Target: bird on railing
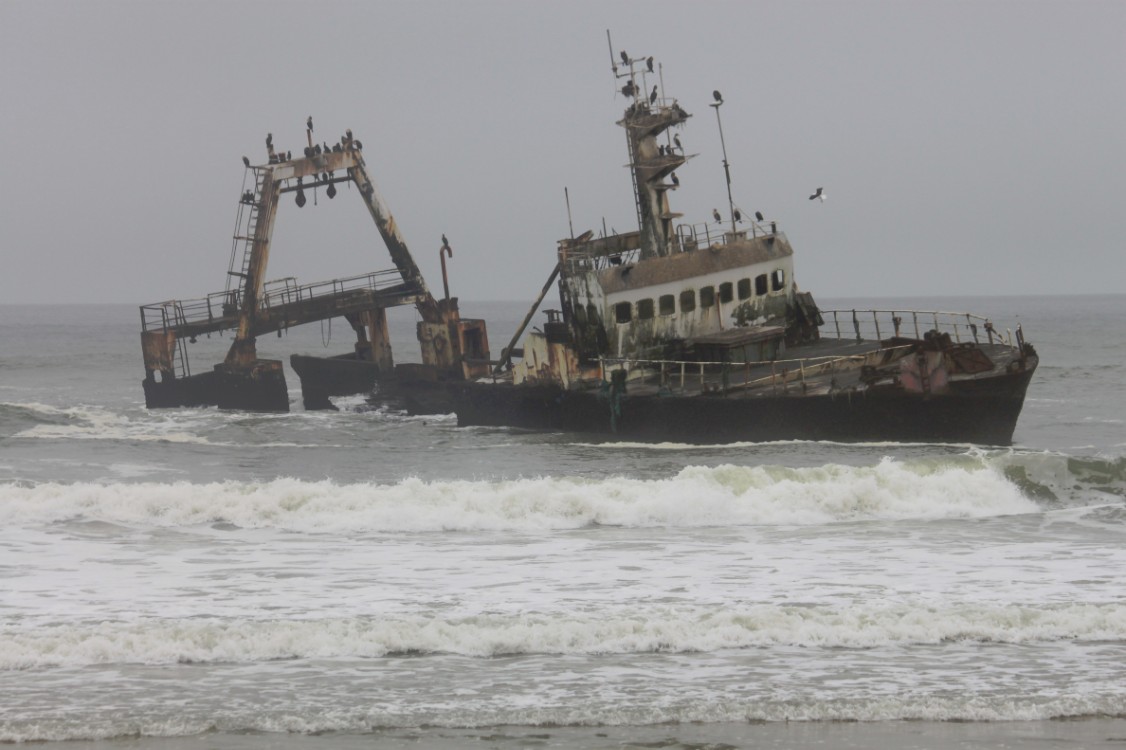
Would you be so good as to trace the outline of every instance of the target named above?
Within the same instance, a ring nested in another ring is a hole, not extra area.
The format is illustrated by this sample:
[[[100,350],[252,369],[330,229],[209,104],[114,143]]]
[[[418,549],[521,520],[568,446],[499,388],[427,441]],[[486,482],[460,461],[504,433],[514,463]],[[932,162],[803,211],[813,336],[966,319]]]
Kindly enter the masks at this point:
[[[717,224],[722,223],[722,218],[720,214],[717,209],[713,209],[713,215],[712,213],[714,219]]]

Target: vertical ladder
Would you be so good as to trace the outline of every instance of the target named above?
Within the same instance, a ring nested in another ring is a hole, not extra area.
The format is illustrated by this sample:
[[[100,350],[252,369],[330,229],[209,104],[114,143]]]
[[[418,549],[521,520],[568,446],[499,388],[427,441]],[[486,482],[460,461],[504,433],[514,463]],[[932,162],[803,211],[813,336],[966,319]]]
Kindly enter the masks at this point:
[[[627,144],[630,160],[630,171],[631,179],[635,201],[635,209],[637,220],[638,232],[642,231],[641,197],[637,180],[637,155],[634,148],[634,143],[627,124],[626,128]]]
[[[245,199],[246,191],[240,196],[235,229],[225,291],[230,293],[233,287],[241,290],[241,281],[247,277],[262,203],[262,190],[267,170],[258,170],[252,167],[255,177],[255,185],[252,202],[247,203]]]

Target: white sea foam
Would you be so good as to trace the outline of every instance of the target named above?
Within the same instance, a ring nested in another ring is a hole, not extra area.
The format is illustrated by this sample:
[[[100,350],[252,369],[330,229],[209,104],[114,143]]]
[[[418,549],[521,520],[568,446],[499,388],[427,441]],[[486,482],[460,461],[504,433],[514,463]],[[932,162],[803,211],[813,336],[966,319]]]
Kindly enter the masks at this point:
[[[147,415],[145,419],[134,420],[120,412],[101,407],[80,405],[66,408],[60,408],[38,403],[10,404],[38,415],[45,420],[18,433],[13,437],[25,439],[82,439],[149,441],[196,444],[208,444],[207,439],[190,431],[199,425],[202,412],[182,412],[163,414],[159,416]]]
[[[223,447],[243,447],[241,443],[211,439],[198,433],[214,429],[224,423],[245,418],[245,414],[203,409],[172,410],[145,414],[139,418],[132,418],[124,413],[100,407],[80,406],[62,408],[36,403],[7,404],[39,416],[44,421],[16,433],[13,437],[21,439],[65,440],[88,440],[179,443]],[[345,446],[337,444],[274,441],[252,443],[254,448],[340,448]],[[309,419],[320,413],[280,415],[294,420]],[[279,415],[267,414],[254,414],[254,420],[278,419]]]
[[[262,482],[187,483],[43,484],[34,487],[0,486],[0,522],[9,526],[82,519],[141,525],[184,526],[223,521],[246,527],[267,527],[312,532],[572,529],[594,524],[634,527],[687,527],[774,524],[815,524],[872,519],[927,519],[985,517],[1035,512],[1039,507],[990,464],[912,464],[886,459],[871,467],[832,465],[810,468],[719,466],[685,468],[673,477],[658,479],[535,478],[499,481],[424,481],[413,477],[394,484],[342,484],[284,479]]]
[[[732,747],[729,743],[676,742],[668,738],[685,732],[676,728],[719,725],[707,734],[724,737],[723,724],[745,727],[747,722],[777,724],[797,722],[1005,722],[1126,716],[1126,696],[1104,692],[1042,698],[959,695],[906,695],[868,699],[735,698],[721,695],[689,699],[669,696],[660,701],[631,702],[572,699],[543,706],[512,696],[504,700],[412,705],[302,705],[300,700],[281,708],[252,705],[223,706],[209,712],[190,705],[177,705],[174,712],[103,711],[96,714],[64,715],[23,720],[0,718],[0,743],[124,740],[123,746],[149,747],[142,738],[190,738],[183,747],[202,744],[198,734],[210,746],[299,748],[307,745],[357,747],[361,744],[396,747],[412,744],[445,748],[484,746],[679,747]],[[1009,732],[970,727],[967,736],[982,738],[980,742],[950,740],[934,746],[1046,746],[1050,739],[1028,729]],[[909,724],[896,730],[873,733],[872,742],[880,744],[898,739],[915,748],[928,733],[924,725]],[[789,727],[782,735],[763,725],[753,733],[767,747],[773,737],[780,745],[791,746],[797,727]],[[811,737],[852,738],[856,733],[829,729],[817,730]],[[641,727],[665,727],[654,741],[640,743]],[[378,734],[386,730],[409,730],[407,738]],[[1061,730],[1066,745],[1088,747],[1074,739]],[[1101,724],[1092,732],[1115,731],[1115,724]],[[247,743],[246,735],[259,736],[257,742]],[[337,742],[326,741],[322,735],[337,736]],[[1112,746],[1114,737],[1096,746]],[[598,728],[592,743],[589,728]]]
[[[450,654],[483,658],[519,654],[592,655],[654,653],[696,653],[783,645],[820,648],[867,648],[966,641],[1019,644],[1047,641],[1126,641],[1126,604],[1075,604],[1043,606],[964,604],[941,607],[916,605],[855,605],[847,608],[761,605],[717,609],[640,607],[587,615],[569,614],[480,615],[461,618],[443,618],[430,615],[297,620],[168,619],[121,622],[110,621],[31,627],[10,626],[0,630],[0,671],[103,664],[244,663],[301,658],[378,657],[407,654]]]

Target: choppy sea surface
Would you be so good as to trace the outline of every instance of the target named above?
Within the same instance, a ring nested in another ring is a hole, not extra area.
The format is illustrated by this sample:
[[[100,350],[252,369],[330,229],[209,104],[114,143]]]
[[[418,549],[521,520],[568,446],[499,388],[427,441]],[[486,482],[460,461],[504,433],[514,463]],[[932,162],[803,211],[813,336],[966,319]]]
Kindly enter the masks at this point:
[[[453,416],[413,417],[354,398],[338,399],[338,412],[303,412],[296,375],[287,373],[294,412],[281,415],[144,408],[137,308],[129,306],[0,306],[0,742],[72,740],[66,747],[338,747],[552,747],[928,746],[1123,747],[1126,739],[1126,296],[877,300],[879,307],[966,310],[991,316],[1001,329],[1019,322],[1041,357],[1012,446],[790,442],[707,446],[607,442],[580,435],[458,428]],[[338,322],[259,341],[261,356],[348,351],[348,327]],[[487,318],[494,352],[511,336],[525,303],[462,303],[462,315]],[[391,316],[396,360],[417,361],[411,311]],[[198,373],[221,359],[231,339],[212,337],[191,346],[191,364]],[[819,300],[825,307],[871,306],[871,301]]]

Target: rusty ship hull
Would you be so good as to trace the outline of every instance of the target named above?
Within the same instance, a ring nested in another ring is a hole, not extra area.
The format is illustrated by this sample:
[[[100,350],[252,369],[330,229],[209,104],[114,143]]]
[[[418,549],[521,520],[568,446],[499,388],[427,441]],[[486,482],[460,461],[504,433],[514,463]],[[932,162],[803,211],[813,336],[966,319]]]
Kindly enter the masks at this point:
[[[705,444],[794,440],[853,442],[923,442],[1010,445],[1038,359],[1031,354],[1022,369],[985,378],[955,382],[941,395],[910,393],[891,385],[860,390],[837,390],[818,393],[763,393],[717,392],[683,395],[647,388],[628,389],[618,397],[608,388],[564,389],[556,385],[517,386],[486,383],[465,383],[453,387],[453,398],[459,426],[505,426],[531,430],[586,433],[606,439]]]

